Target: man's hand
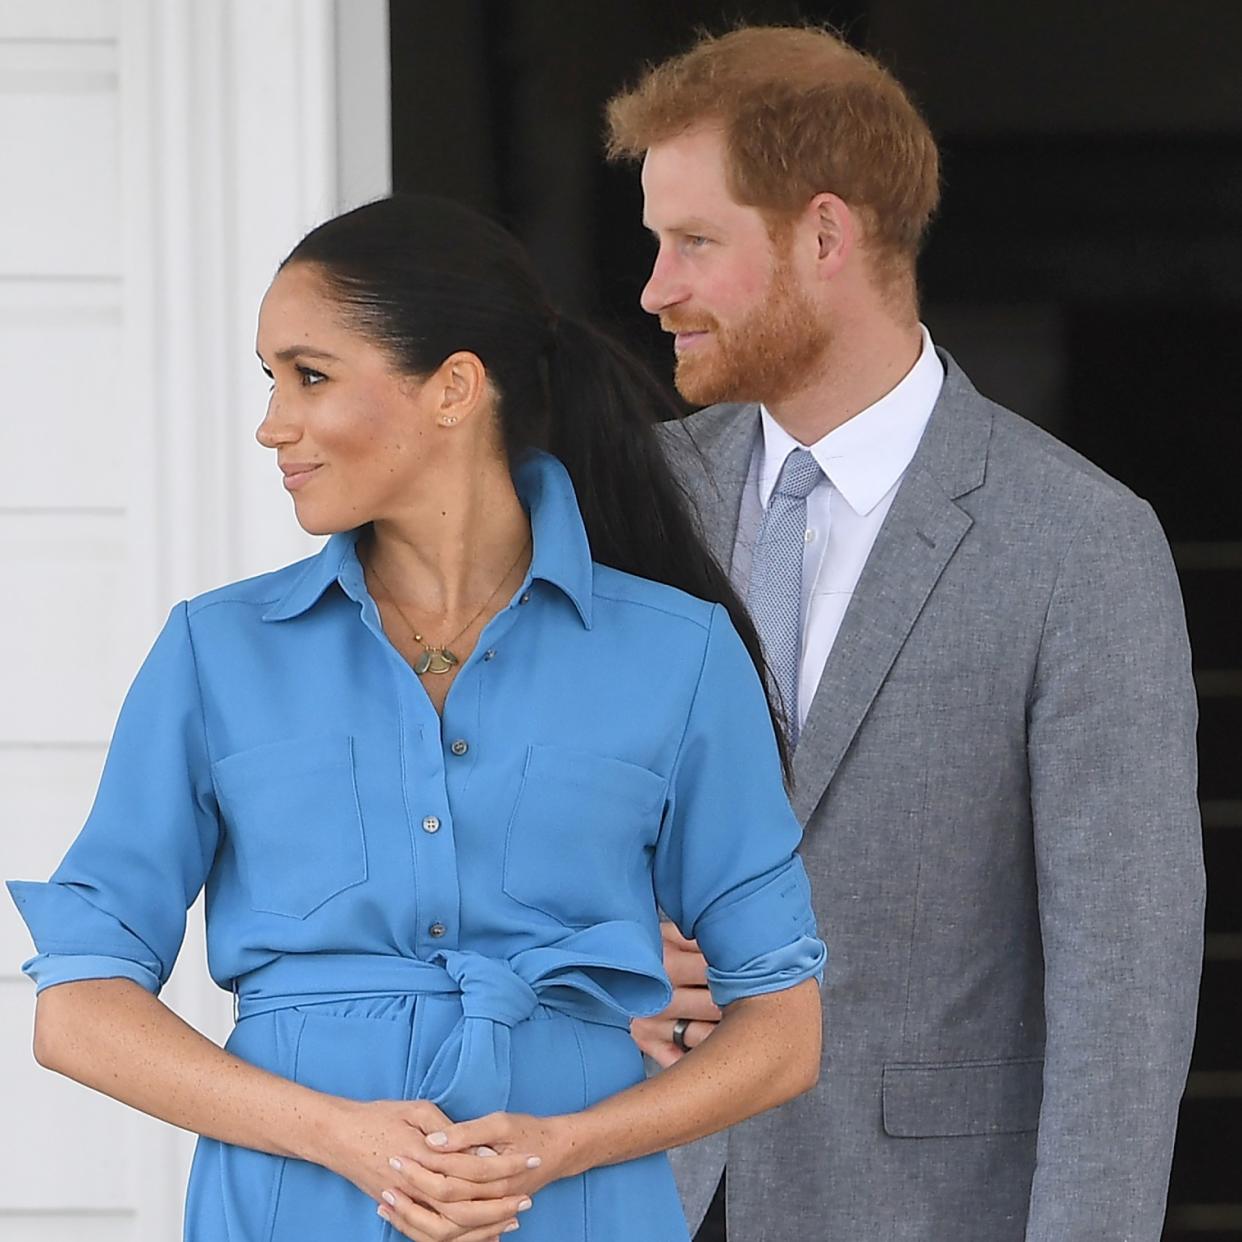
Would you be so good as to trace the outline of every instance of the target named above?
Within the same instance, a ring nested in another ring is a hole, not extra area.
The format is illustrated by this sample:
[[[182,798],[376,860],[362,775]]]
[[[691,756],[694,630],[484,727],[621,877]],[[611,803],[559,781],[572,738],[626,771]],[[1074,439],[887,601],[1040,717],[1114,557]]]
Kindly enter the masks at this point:
[[[674,989],[671,1003],[664,1012],[652,1018],[634,1019],[631,1024],[631,1035],[642,1051],[665,1069],[685,1055],[673,1042],[673,1026],[680,1019],[690,1020],[683,1037],[688,1048],[696,1047],[711,1034],[722,1015],[712,1000],[706,985],[706,962],[695,941],[685,939],[670,921],[661,922],[665,967]]]

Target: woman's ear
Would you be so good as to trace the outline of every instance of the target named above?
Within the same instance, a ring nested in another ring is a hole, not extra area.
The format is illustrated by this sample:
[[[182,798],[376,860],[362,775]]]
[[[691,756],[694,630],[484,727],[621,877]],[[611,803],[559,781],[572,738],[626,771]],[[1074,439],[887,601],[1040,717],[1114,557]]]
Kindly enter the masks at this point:
[[[467,421],[479,411],[487,406],[490,389],[487,372],[479,357],[470,351],[459,351],[447,357],[433,375],[423,382],[423,390],[431,403],[431,412],[438,427],[451,428]]]

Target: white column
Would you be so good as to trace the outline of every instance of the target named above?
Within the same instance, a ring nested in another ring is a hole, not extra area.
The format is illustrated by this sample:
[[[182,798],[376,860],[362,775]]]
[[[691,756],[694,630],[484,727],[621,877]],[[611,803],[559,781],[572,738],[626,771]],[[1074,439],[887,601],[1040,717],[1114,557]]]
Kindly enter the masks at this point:
[[[172,601],[225,581],[265,571],[312,552],[319,544],[299,529],[271,458],[252,438],[267,401],[267,385],[253,353],[257,306],[280,261],[306,231],[345,207],[389,191],[387,8],[368,0],[125,0],[121,94],[125,145],[127,313],[137,329],[129,336],[124,370],[135,395],[135,452],[143,463],[134,508],[134,531],[145,542],[137,593],[147,601],[152,629]],[[178,1235],[189,1140],[154,1126],[145,1147],[155,1176],[144,1179],[141,1242],[163,1242]],[[202,962],[201,902],[193,913],[185,951],[165,997],[185,1018],[220,1039],[230,1023],[228,1002],[210,982]]]

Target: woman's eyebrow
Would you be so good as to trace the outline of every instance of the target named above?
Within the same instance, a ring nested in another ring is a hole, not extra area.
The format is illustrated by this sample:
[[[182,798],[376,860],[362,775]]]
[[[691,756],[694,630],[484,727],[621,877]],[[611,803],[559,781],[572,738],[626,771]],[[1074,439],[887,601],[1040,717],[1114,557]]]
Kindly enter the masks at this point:
[[[306,357],[332,361],[340,360],[336,356],[326,351],[309,346],[292,346],[278,351],[275,355],[276,361],[287,362],[299,357]]]

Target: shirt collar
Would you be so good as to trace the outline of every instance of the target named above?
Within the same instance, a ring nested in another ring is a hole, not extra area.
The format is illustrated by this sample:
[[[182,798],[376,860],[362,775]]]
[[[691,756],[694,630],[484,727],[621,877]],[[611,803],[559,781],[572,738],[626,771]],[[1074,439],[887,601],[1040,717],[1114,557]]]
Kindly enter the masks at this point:
[[[532,564],[525,583],[540,579],[560,589],[574,605],[586,629],[591,627],[594,574],[590,548],[569,473],[558,459],[544,452],[531,452],[514,469],[514,482],[519,496],[530,515],[533,541]],[[300,616],[314,606],[330,586],[337,582],[348,597],[360,601],[368,597],[363,572],[355,548],[363,528],[333,534],[319,553],[305,562],[285,594],[263,613],[264,621],[280,621]]]
[[[591,628],[594,573],[592,553],[571,478],[559,459],[545,452],[531,451],[514,470],[514,481],[519,496],[531,517],[533,548],[532,564],[528,578],[543,580],[558,588],[573,602],[585,628]]]
[[[762,443],[758,482],[761,505],[766,509],[785,459],[792,450],[807,447],[829,480],[858,515],[868,514],[897,483],[913,458],[943,384],[944,371],[927,328],[921,325],[922,347],[918,360],[902,380],[883,397],[811,445],[803,447],[761,406]]]

